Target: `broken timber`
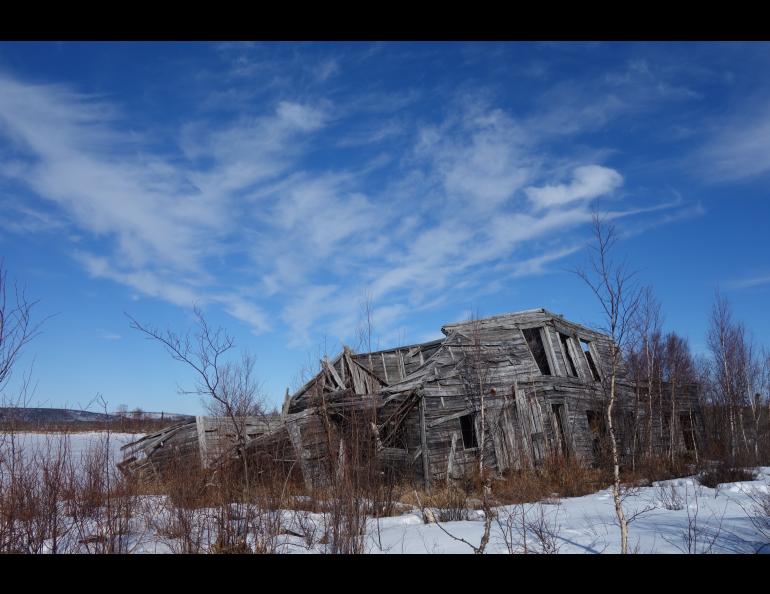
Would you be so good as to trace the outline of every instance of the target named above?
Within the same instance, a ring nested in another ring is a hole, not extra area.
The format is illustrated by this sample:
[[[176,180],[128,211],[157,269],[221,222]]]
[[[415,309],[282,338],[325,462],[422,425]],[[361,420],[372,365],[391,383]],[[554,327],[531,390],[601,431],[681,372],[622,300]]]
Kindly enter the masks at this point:
[[[322,359],[319,373],[284,401],[280,417],[247,419],[248,451],[250,455],[282,460],[298,468],[307,487],[323,486],[343,475],[343,465],[357,471],[372,471],[429,486],[474,472],[482,455],[485,468],[497,473],[541,464],[548,455],[573,456],[587,464],[596,464],[602,429],[600,421],[605,402],[604,379],[612,348],[609,337],[541,308],[443,326],[443,339],[370,353],[355,354],[346,347],[334,359]],[[206,468],[233,452],[232,420],[198,417],[194,423],[177,424],[126,446],[122,469],[156,473],[175,455],[190,455]],[[666,419],[680,430],[679,448],[694,448],[703,431],[694,386],[679,387],[677,405],[681,418]],[[630,417],[647,413],[634,407],[635,387],[621,371],[618,382],[618,429],[621,451],[626,451],[631,438],[628,429]],[[651,437],[659,449],[668,445],[662,432]],[[481,427],[482,396],[485,427]],[[664,425],[661,418],[651,425]]]

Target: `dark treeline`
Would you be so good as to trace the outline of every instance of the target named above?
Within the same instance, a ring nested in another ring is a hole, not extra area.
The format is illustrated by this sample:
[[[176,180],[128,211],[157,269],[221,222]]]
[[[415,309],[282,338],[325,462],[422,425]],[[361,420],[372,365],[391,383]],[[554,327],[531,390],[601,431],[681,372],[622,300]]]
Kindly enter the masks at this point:
[[[735,319],[728,301],[720,293],[716,294],[706,334],[707,353],[694,357],[687,339],[672,331],[664,332],[661,306],[648,287],[642,294],[634,336],[625,355],[629,375],[636,385],[636,404],[640,421],[633,429],[634,461],[656,456],[654,442],[664,444],[669,463],[677,463],[677,443],[682,437],[688,446],[687,451],[697,464],[706,461],[723,463],[732,467],[770,463],[770,352],[757,345],[743,323]],[[694,389],[698,395],[699,419],[691,419],[678,408],[678,396],[684,389]]]

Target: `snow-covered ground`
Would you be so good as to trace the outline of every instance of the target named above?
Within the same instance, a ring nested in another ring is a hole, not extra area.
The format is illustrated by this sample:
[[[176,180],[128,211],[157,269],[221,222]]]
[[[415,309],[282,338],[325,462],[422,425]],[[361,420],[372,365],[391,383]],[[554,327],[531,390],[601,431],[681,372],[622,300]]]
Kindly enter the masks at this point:
[[[625,493],[624,510],[630,521],[629,547],[635,553],[770,553],[770,499],[763,512],[758,502],[770,496],[770,467],[759,467],[755,480],[722,484],[715,489],[700,485],[695,476],[655,483],[651,486],[635,488]],[[584,497],[553,499],[541,502],[495,508],[486,553],[616,553],[620,551],[620,539],[611,492],[607,489]],[[415,507],[399,515],[380,519],[368,519],[366,533],[361,537],[363,551],[369,553],[471,553],[481,542],[485,527],[483,511],[468,509],[462,521],[424,523],[425,514]],[[136,502],[129,526],[122,529],[123,550],[140,553],[180,552],[185,550],[177,534],[180,512],[160,496],[141,496]],[[331,550],[326,528],[327,514],[282,509],[262,516],[273,522],[269,550],[285,553],[321,553]],[[51,454],[60,443],[68,443],[73,462],[104,441],[105,433],[92,432],[77,434],[17,434],[17,444],[27,456]],[[192,526],[193,540],[200,542],[202,551],[212,550],[209,544],[215,540],[217,510],[201,509],[181,511]],[[112,433],[110,437],[110,450],[115,461],[120,460],[120,446],[139,437],[133,434]],[[77,535],[73,532],[75,550],[89,551],[88,538],[81,526]],[[99,521],[94,521],[94,533],[99,539]],[[238,522],[239,510],[234,506],[232,517]]]
[[[757,528],[751,518],[757,514],[755,498],[767,494],[770,481],[770,467],[763,467],[756,481],[722,484],[716,490],[701,486],[694,477],[659,482],[650,487],[638,488],[623,501],[626,517],[637,515],[630,524],[629,549],[640,553],[741,553],[770,552],[770,517],[764,536]],[[493,522],[487,552],[523,552],[525,531],[528,552],[539,552],[545,547],[546,551],[564,553],[620,553],[620,532],[616,522],[612,492],[608,489],[584,497],[566,498],[549,502],[497,508],[498,521]],[[392,552],[421,553],[445,552],[449,553],[472,552],[471,547],[452,538],[459,537],[478,547],[483,533],[483,514],[476,511],[477,521],[448,522],[441,524],[451,537],[435,524],[423,524],[418,514],[411,514],[381,522],[383,549]],[[378,552],[376,532],[369,530],[369,539],[372,552]],[[526,516],[523,528],[521,520],[522,510]]]
[[[660,482],[628,492],[624,502],[625,515],[631,518],[629,548],[635,553],[770,553],[770,518],[765,517],[763,530],[757,527],[757,498],[769,495],[770,467],[761,467],[755,481],[723,484],[714,489],[701,486],[695,477]],[[587,496],[496,508],[486,553],[620,553],[620,540],[611,493],[608,489]],[[484,530],[483,511],[467,510],[467,520],[425,524],[420,510],[413,509],[402,515],[369,521],[362,549],[368,553],[470,553],[480,544]],[[330,546],[324,536],[326,518],[325,514],[284,510],[279,512],[283,535],[277,536],[275,551],[283,553],[320,553],[329,551]],[[180,543],[146,534],[132,545],[133,552],[168,552],[180,550]],[[211,510],[199,510],[202,517]]]
[[[770,467],[758,468],[757,480],[723,484],[714,489],[704,487],[693,477],[658,482],[649,487],[638,488],[627,494],[623,505],[626,515],[631,518],[629,544],[631,551],[641,553],[770,553],[770,518],[765,517],[764,534],[757,526],[757,498],[769,495]],[[498,518],[493,522],[486,553],[525,552],[525,535],[527,552],[590,553],[620,553],[620,532],[616,522],[612,492],[608,489],[584,497],[568,498],[539,503],[494,508]],[[483,512],[468,510],[469,520],[425,524],[418,509],[400,516],[381,519],[378,527],[376,521],[370,521],[364,550],[374,553],[472,553],[474,549],[459,538],[478,548],[484,532]],[[281,547],[284,552],[305,552],[309,550],[302,538],[286,537]],[[323,523],[323,516],[310,514],[316,522]],[[313,546],[310,551],[322,550],[324,546]]]

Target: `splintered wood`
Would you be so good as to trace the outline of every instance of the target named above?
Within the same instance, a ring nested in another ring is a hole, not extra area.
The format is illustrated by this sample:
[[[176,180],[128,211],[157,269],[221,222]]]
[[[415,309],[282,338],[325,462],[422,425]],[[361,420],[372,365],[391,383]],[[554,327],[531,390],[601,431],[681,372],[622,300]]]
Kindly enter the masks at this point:
[[[228,418],[197,417],[195,422],[174,425],[126,446],[122,470],[155,476],[174,459],[186,455],[205,468],[233,455],[236,431],[243,431],[248,440],[247,454],[297,466],[307,487],[328,485],[347,467],[371,470],[427,487],[471,474],[479,468],[480,456],[485,469],[495,473],[535,466],[551,455],[572,456],[588,465],[599,463],[601,434],[592,419],[600,418],[605,405],[604,366],[610,363],[610,338],[542,308],[443,326],[444,339],[359,355],[346,348],[333,359],[322,359],[319,373],[285,401],[281,416],[237,419],[238,427]],[[669,445],[670,423],[674,422],[680,449],[694,449],[702,436],[703,426],[694,386],[677,386],[677,418],[646,421],[648,407],[639,405],[635,386],[621,369],[618,385],[619,450],[628,451],[632,432],[643,426],[667,426],[650,437],[653,447],[662,451]],[[665,415],[666,404],[654,408],[653,415]]]

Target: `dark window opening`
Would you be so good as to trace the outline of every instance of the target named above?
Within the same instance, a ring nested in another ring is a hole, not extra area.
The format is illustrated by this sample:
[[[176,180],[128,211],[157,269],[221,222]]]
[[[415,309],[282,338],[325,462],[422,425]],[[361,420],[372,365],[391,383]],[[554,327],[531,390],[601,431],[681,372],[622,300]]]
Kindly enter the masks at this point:
[[[607,434],[606,421],[604,415],[597,411],[587,410],[586,414],[590,431],[591,431],[593,444],[593,450],[594,456],[597,462],[601,459],[603,442]]]
[[[605,436],[607,432],[606,427],[606,420],[604,416],[601,412],[589,410],[586,413],[590,430],[593,434],[601,437]]]
[[[662,430],[665,436],[670,435],[671,423],[671,413],[665,413],[662,418]]]
[[[682,430],[685,446],[688,451],[695,451],[695,432],[693,427],[692,418],[687,414],[680,414],[680,423]]]
[[[596,364],[591,353],[590,346],[590,342],[584,339],[579,339],[582,345],[586,360],[594,380],[599,382],[600,378]]]
[[[551,375],[551,371],[543,342],[542,336],[539,328],[522,329],[522,331],[539,369],[542,375]]]
[[[438,346],[431,347],[427,349],[423,350],[423,356],[425,361],[426,361],[439,349],[440,345],[436,345]]]
[[[478,448],[475,424],[475,414],[469,414],[464,416],[460,417],[460,421],[462,433],[463,445],[465,449]]]
[[[559,335],[565,362],[566,369],[568,374],[573,377],[577,377],[577,372],[576,367],[571,354],[569,347],[569,336],[560,333]]]
[[[542,432],[532,433],[532,447],[533,459],[536,466],[539,466],[543,461],[546,455],[545,440],[544,436]]]
[[[383,425],[379,430],[381,443],[383,447],[400,448],[406,448],[407,438],[404,422],[394,426],[394,422],[390,422]]]

